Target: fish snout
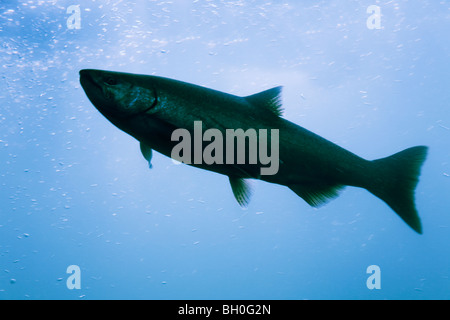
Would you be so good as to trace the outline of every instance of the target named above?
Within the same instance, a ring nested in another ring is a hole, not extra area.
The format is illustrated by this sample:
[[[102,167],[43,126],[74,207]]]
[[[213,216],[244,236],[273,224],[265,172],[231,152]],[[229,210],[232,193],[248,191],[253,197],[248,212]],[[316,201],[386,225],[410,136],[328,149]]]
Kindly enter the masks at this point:
[[[96,75],[97,71],[92,69],[83,69],[79,71],[80,79],[80,81],[86,81],[96,82],[95,79],[99,77],[97,76],[96,78]]]

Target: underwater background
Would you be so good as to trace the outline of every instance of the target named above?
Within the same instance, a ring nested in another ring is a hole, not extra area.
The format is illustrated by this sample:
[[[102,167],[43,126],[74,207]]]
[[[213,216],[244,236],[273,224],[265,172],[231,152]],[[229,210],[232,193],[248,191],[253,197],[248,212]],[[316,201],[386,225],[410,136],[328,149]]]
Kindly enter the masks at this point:
[[[173,1],[55,1],[1,1],[0,13],[0,299],[450,299],[450,1],[244,1],[177,0]],[[190,82],[243,97],[283,84],[284,117],[365,158],[378,159],[419,144],[431,147],[416,192],[416,203],[425,234],[417,235],[383,202],[365,190],[348,186],[338,198],[315,210],[287,188],[254,180],[250,206],[241,209],[234,198],[227,177],[183,165],[175,165],[170,159],[155,152],[151,171],[141,154],[138,142],[109,123],[90,103],[79,83],[79,69],[90,68],[157,75]],[[379,266],[381,289],[368,289],[368,266]],[[80,289],[70,289],[68,267],[78,265]],[[373,8],[382,15],[373,16]]]

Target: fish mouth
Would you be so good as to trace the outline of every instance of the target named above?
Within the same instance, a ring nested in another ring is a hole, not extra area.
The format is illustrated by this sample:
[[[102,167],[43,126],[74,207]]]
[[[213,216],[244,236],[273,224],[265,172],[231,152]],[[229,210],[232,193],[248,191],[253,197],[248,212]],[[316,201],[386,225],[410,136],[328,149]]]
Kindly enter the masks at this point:
[[[102,114],[108,110],[104,109],[105,102],[104,91],[102,87],[95,79],[95,70],[85,69],[79,71],[80,77],[80,83],[88,98],[91,102]]]
[[[85,92],[92,91],[92,86],[96,88],[101,92],[103,92],[103,90],[101,86],[95,81],[92,75],[93,70],[85,69],[81,70],[80,69],[79,75],[80,73],[80,82]]]

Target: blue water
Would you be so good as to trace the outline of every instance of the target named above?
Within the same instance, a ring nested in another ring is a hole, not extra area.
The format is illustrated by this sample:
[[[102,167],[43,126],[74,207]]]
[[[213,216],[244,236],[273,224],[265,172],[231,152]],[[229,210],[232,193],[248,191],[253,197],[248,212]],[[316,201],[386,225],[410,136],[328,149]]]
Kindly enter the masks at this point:
[[[286,1],[115,1],[32,1],[4,1],[0,6],[0,202],[0,299],[450,299],[450,49],[450,4],[446,1]],[[417,144],[431,147],[416,192],[417,207],[422,220],[424,235],[415,234],[392,210],[366,190],[348,187],[339,198],[315,210],[285,187],[254,180],[254,193],[249,207],[242,210],[234,200],[227,177],[178,164],[156,152],[151,171],[140,153],[138,142],[109,123],[89,102],[79,83],[78,70],[92,68],[158,75],[178,79],[238,95],[249,95],[281,84],[286,118],[369,160],[384,157]],[[71,265],[79,265],[81,289],[68,289],[66,269]],[[369,29],[367,7],[376,4],[381,9],[380,29]],[[368,289],[368,266],[379,265],[381,289]],[[66,10],[72,5],[79,5],[79,20]],[[80,21],[79,29],[71,29],[66,20]]]

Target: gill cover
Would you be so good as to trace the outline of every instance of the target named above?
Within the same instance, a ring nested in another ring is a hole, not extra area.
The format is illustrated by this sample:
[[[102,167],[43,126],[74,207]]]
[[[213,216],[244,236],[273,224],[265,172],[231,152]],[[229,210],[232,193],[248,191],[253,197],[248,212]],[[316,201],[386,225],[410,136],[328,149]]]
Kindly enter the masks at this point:
[[[114,107],[117,112],[126,116],[143,113],[155,107],[158,102],[156,91],[152,89],[142,87],[127,81],[115,78],[107,77],[103,83],[103,91],[105,98],[109,101],[109,105]]]

